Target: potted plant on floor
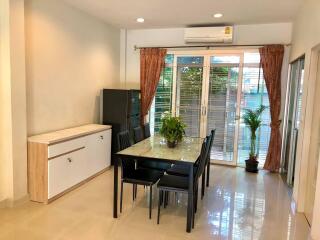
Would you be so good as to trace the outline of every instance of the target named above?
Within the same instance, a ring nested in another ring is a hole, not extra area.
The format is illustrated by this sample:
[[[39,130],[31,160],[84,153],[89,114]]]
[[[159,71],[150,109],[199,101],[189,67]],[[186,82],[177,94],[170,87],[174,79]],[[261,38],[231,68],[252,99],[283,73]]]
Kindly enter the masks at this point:
[[[249,159],[245,161],[246,163],[246,171],[251,172],[257,173],[258,171],[258,166],[259,162],[257,161],[258,155],[256,151],[256,132],[259,128],[261,125],[261,115],[266,108],[266,106],[260,105],[256,110],[246,109],[244,114],[242,118],[247,127],[249,128],[251,133],[250,138],[250,148]]]
[[[177,144],[179,142],[183,139],[183,137],[185,134],[185,129],[186,125],[183,123],[179,117],[174,117],[169,114],[171,113],[165,112],[162,117],[161,120],[162,124],[159,133],[166,139],[167,145],[170,148],[174,148]]]

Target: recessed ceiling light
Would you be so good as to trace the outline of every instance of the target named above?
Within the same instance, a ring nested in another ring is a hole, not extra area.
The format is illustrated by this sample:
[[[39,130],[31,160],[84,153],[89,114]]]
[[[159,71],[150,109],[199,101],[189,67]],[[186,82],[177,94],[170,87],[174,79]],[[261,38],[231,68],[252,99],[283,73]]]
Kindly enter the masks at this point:
[[[139,23],[143,23],[145,21],[144,18],[142,18],[140,17],[135,20]]]
[[[217,13],[213,15],[215,18],[221,18],[223,15],[224,14],[218,13]]]

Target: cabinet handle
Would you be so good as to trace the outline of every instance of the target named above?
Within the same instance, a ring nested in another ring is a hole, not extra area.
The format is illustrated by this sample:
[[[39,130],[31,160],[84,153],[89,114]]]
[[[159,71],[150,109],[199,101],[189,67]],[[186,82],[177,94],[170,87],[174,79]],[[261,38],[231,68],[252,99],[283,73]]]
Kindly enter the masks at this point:
[[[103,140],[105,138],[102,136],[99,137]]]
[[[69,158],[67,159],[70,164],[72,161],[72,160],[73,159]]]

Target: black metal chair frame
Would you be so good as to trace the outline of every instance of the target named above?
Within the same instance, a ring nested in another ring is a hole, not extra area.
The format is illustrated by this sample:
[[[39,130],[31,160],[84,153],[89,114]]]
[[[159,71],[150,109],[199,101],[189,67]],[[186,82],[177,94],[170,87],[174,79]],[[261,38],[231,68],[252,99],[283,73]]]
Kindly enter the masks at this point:
[[[210,164],[211,166],[210,160],[210,156],[211,148],[212,148],[215,136],[215,133],[216,129],[212,129],[214,130],[211,130],[211,136],[209,144],[209,150],[208,155],[206,161],[206,169],[203,171],[201,185],[201,199],[203,199],[205,188],[206,187],[204,186],[209,187],[210,175]]]
[[[194,227],[194,217],[196,210],[197,206],[198,186],[198,180],[201,175],[205,169],[207,156],[209,152],[209,147],[212,136],[209,137],[207,137],[202,146],[201,152],[198,165],[195,173],[193,179],[194,184],[193,185],[193,194],[192,198],[193,198],[192,219],[192,227]],[[160,210],[162,203],[163,203],[165,207],[167,203],[167,193],[170,192],[175,192],[188,193],[188,189],[185,189],[167,186],[166,187],[158,185],[159,194],[158,209],[157,224],[159,224],[160,220]],[[177,178],[182,178],[187,180],[189,178],[185,177],[181,177],[177,176]],[[161,178],[160,180],[159,184],[161,182]]]
[[[123,192],[123,184],[126,183],[133,184],[133,201],[136,197],[137,193],[137,185],[149,186],[150,190],[149,195],[149,217],[151,220],[152,212],[152,186],[158,181],[160,177],[155,181],[145,181],[124,176],[128,176],[130,171],[136,171],[135,167],[135,163],[134,159],[129,159],[131,160],[126,159],[126,161],[122,161],[122,157],[120,158],[119,158],[121,165],[121,179],[120,200],[120,213],[122,212]],[[118,143],[119,151],[131,146],[129,132],[125,131],[123,132],[118,133],[117,138]],[[144,171],[151,171],[158,172],[154,170],[149,170],[145,169]],[[121,135],[123,135],[123,139],[121,139]]]
[[[205,189],[205,182],[207,179],[207,184],[209,184],[210,163],[210,152],[213,144],[215,133],[215,129],[213,130],[211,130],[211,132],[210,136],[212,136],[209,145],[209,151],[208,156],[206,160],[206,166],[205,164],[206,169],[204,170],[202,174],[201,189],[201,198],[202,200],[204,195]],[[188,168],[184,167],[186,166],[178,165],[174,165],[172,168],[167,170],[167,174],[171,175],[182,176],[188,176]],[[207,171],[207,175],[206,173]]]

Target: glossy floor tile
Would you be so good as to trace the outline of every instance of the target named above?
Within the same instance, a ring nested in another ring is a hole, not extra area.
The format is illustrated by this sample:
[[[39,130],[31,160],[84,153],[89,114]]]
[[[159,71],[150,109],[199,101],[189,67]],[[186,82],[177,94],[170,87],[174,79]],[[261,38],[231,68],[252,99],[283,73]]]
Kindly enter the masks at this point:
[[[248,174],[241,168],[231,168],[212,165],[210,186],[206,191],[204,199],[200,200],[195,222],[195,227],[191,233],[186,233],[186,197],[180,194],[176,196],[171,195],[169,206],[161,211],[160,225],[156,225],[157,203],[157,191],[154,196],[153,220],[148,219],[147,191],[142,187],[138,187],[138,196],[136,201],[132,202],[132,186],[125,183],[124,202],[124,208],[118,219],[112,219],[113,179],[113,171],[110,170],[77,189],[48,205],[45,205],[29,202],[12,209],[0,209],[0,239],[9,240],[13,239],[17,240],[38,239],[45,240],[54,239],[58,240],[107,239],[128,239],[132,240],[139,239],[165,240],[182,239],[195,239],[199,240],[214,239],[235,239],[244,240],[248,239],[285,240],[303,240],[308,239],[309,227],[305,218],[302,214],[294,214],[291,210],[291,202],[287,187],[278,174],[272,174],[262,171],[258,174]]]

